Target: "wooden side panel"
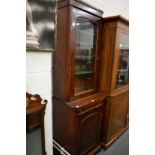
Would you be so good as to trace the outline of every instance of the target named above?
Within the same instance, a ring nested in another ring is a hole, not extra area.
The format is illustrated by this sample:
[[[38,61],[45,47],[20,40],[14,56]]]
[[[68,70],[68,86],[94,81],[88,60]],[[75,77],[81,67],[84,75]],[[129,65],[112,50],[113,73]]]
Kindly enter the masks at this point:
[[[121,133],[124,128],[126,128],[127,124],[128,115],[129,103],[129,94],[128,90],[127,92],[119,94],[120,95],[108,97],[106,103],[105,102],[104,114],[104,118],[107,120],[104,120],[103,130],[102,135],[102,140],[105,144],[111,142],[115,139],[115,137]]]
[[[53,92],[54,96],[59,97],[57,98],[65,99],[67,95],[67,59],[67,40],[68,34],[67,30],[68,24],[68,10],[67,8],[63,8],[58,10],[57,29],[57,45],[56,52],[53,53],[53,87],[54,91]]]
[[[71,109],[63,102],[59,100],[55,99],[53,99],[53,137],[55,141],[56,141],[62,146],[69,152],[72,154],[75,154],[76,141],[77,129],[78,128],[77,125],[78,124],[77,121],[76,113],[73,113]]]
[[[101,57],[100,71],[99,76],[100,80],[99,78],[99,84],[100,90],[104,91],[107,95],[110,92],[112,76],[113,68],[113,64],[114,54],[115,46],[116,32],[116,28],[108,28],[105,26],[103,30],[102,46]]]

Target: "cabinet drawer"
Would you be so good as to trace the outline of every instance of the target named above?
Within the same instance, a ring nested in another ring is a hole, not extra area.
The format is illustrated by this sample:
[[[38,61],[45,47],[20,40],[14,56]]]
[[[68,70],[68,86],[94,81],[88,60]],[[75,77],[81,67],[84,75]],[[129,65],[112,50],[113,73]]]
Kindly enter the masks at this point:
[[[82,107],[80,110],[79,115],[78,113],[79,116],[82,115],[89,113],[92,111],[95,111],[100,109],[103,108],[103,102],[101,103],[97,103],[93,105],[88,106],[90,105],[86,106],[88,107]]]

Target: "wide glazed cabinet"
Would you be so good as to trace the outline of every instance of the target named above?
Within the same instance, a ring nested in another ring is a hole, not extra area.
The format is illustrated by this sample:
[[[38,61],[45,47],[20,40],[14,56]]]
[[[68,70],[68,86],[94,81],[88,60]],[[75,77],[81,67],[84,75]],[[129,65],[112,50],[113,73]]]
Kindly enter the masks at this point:
[[[53,137],[54,141],[63,147],[67,151],[72,155],[80,155],[93,154],[101,147],[100,142],[100,136],[103,119],[103,113],[104,101],[105,97],[103,92],[99,90],[98,84],[99,80],[99,69],[101,45],[102,31],[102,16],[103,12],[86,3],[82,1],[76,0],[63,0],[58,2],[57,33],[57,48],[53,55]]]
[[[102,59],[100,66],[100,83],[99,85],[101,90],[105,93],[106,97],[104,110],[103,115],[104,120],[103,121],[101,135],[101,143],[104,148],[106,148],[110,146],[128,127],[129,117],[128,110],[129,112],[129,89],[128,85],[129,81],[129,39],[128,30],[129,22],[125,19],[120,16],[113,16],[115,17],[104,18],[103,23],[103,31],[102,44],[101,61]]]

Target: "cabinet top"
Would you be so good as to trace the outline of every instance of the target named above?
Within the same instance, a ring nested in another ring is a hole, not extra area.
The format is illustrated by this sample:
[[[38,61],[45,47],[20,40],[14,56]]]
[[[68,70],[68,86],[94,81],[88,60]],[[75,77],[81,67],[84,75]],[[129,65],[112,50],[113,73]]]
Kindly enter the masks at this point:
[[[90,13],[97,16],[102,17],[103,17],[103,11],[97,8],[82,0],[58,0],[58,8],[62,8],[68,6],[73,6],[82,10]]]
[[[119,15],[115,16],[105,17],[104,20],[103,18],[104,22],[120,22],[126,25],[129,25],[129,20],[128,20],[125,18]]]

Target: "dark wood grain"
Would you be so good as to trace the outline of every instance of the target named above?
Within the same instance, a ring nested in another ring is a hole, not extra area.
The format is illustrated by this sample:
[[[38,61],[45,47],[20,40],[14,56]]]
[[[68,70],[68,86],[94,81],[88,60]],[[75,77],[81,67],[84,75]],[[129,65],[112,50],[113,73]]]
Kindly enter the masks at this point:
[[[116,89],[116,79],[118,64],[119,55],[120,33],[124,33],[128,34],[128,30],[129,22],[125,19],[120,16],[114,16],[112,17],[104,18],[103,21],[103,27],[102,46],[101,59],[100,66],[99,85],[99,89],[105,93],[106,97],[105,106],[103,110],[103,121],[101,135],[101,142],[102,146],[106,149],[116,140],[117,140],[122,133],[128,128],[129,115],[128,110],[129,112],[129,89],[128,85],[126,85]]]
[[[73,106],[74,104],[72,101],[72,106],[70,106],[69,101],[66,105],[63,101],[53,98],[53,129],[54,139],[70,153],[73,155],[79,155],[86,154],[90,151],[96,150],[96,148],[99,148],[100,144],[100,136],[102,117],[102,112],[104,105],[104,96],[101,101],[101,99],[100,98],[100,102],[95,103],[95,106],[91,104],[89,99],[88,98],[84,98],[79,101],[82,108],[82,104],[83,102],[85,108],[79,111],[74,110]],[[86,104],[86,99],[87,101],[87,107]],[[78,101],[74,101],[76,102],[75,105]],[[63,128],[63,133],[62,131]]]

